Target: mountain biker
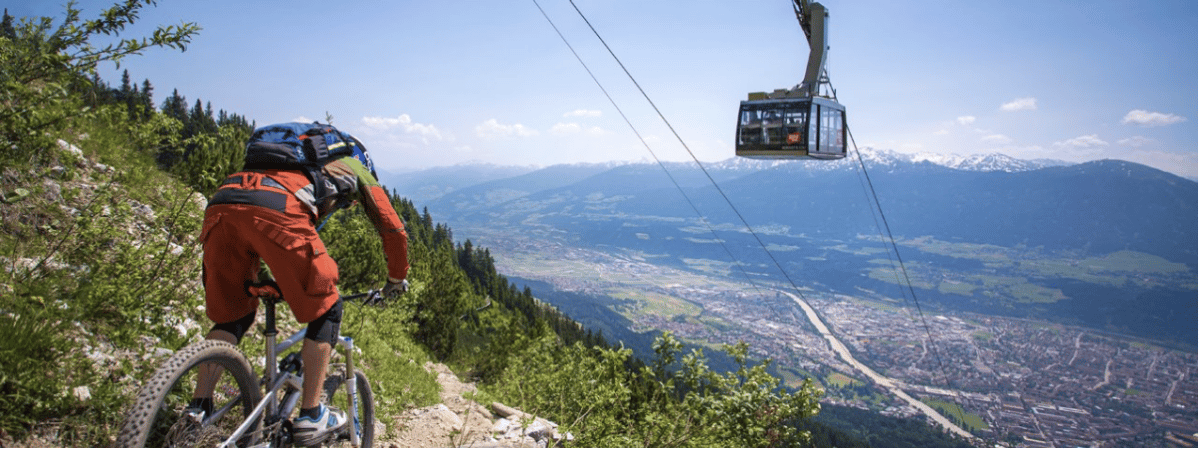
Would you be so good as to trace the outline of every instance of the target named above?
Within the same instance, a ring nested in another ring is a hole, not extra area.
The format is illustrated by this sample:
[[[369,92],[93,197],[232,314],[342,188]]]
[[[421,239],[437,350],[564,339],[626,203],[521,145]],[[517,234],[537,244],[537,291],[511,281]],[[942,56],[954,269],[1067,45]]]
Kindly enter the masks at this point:
[[[246,283],[257,280],[261,259],[270,268],[283,295],[298,322],[308,324],[301,351],[304,374],[301,410],[293,425],[293,437],[298,445],[314,445],[347,423],[345,413],[320,403],[321,388],[326,374],[333,345],[340,333],[342,302],[336,287],[339,269],[328,254],[315,226],[318,220],[359,200],[381,238],[387,259],[388,279],[383,292],[387,297],[408,291],[407,234],[384,189],[379,185],[371,159],[361,147],[362,152],[332,160],[320,167],[328,194],[322,202],[315,199],[313,179],[300,170],[272,169],[244,170],[226,178],[208,204],[201,233],[203,248],[203,280],[206,292],[206,313],[215,324],[205,339],[218,339],[236,345],[254,322],[259,300],[247,293]],[[213,390],[222,369],[214,364],[202,371],[189,408],[193,414],[211,414]]]

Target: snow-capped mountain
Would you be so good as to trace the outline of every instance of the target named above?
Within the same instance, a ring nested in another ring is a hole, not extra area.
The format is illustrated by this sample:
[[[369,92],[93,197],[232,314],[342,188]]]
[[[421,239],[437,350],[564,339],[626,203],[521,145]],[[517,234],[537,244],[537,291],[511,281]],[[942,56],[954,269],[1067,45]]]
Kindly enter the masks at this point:
[[[870,147],[860,148],[857,154],[852,151],[845,159],[831,161],[805,160],[798,161],[776,160],[758,160],[737,157],[711,164],[705,167],[729,170],[763,170],[783,165],[797,165],[806,170],[836,170],[851,169],[860,164],[860,160],[869,167],[897,167],[903,164],[915,164],[926,163],[958,170],[980,172],[1023,172],[1048,167],[1070,165],[1066,162],[1047,160],[1032,161],[1019,159],[999,153],[963,156],[954,154],[926,153],[911,154]]]
[[[1040,169],[1045,167],[1069,165],[1070,163],[1045,159],[1036,161],[1018,159],[999,153],[963,156],[957,155],[917,154],[912,156],[913,161],[927,161],[939,165],[960,170],[984,172],[1021,172]]]
[[[899,163],[926,163],[958,170],[980,172],[1022,172],[1054,166],[1070,165],[1069,163],[1049,160],[1034,161],[1018,159],[1001,153],[981,154],[964,156],[955,154],[927,153],[908,154],[880,148],[864,147],[859,150],[863,160],[869,166],[894,166]],[[852,154],[844,160],[850,160],[854,164],[858,164],[856,155]]]

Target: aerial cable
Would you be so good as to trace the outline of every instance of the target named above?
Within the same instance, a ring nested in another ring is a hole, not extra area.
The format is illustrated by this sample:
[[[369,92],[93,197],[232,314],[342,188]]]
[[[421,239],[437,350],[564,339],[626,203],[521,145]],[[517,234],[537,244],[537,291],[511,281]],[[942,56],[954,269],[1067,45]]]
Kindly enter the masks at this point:
[[[912,282],[900,253],[895,239],[885,215],[878,197],[877,192],[872,182],[853,135],[847,123],[846,130],[856,155],[868,188],[873,199],[881,221],[896,258],[899,268],[919,316],[925,332],[932,343],[932,333],[916,295]],[[934,355],[942,365],[941,357],[934,345]]]
[[[866,204],[871,212],[871,217],[878,234],[879,243],[884,246],[884,250],[889,262],[889,266],[893,275],[895,281],[895,285],[900,291],[899,293],[903,303],[907,306],[909,297],[904,291],[905,284],[900,275],[901,270],[896,270],[897,266],[896,260],[893,256],[893,252],[887,248],[888,239],[885,235],[878,216],[870,205],[879,205],[878,199],[873,199],[865,180],[865,164],[860,169],[861,161],[859,165],[851,164],[857,174]],[[909,319],[917,320],[909,308],[900,308]],[[859,150],[854,147],[855,153]],[[853,144],[853,139],[851,136],[851,141]]]
[[[758,234],[748,222],[721,187],[707,170],[702,163],[670,123],[669,121],[636,80],[612,49],[578,7],[573,0],[570,0],[570,3],[587,25],[635,86],[687,152],[692,158],[714,187],[739,219],[755,239],[792,287],[807,304],[807,300],[798,286],[783,267],[782,265],[769,249]],[[879,202],[877,193],[871,181],[864,162],[851,133],[848,124],[846,128],[849,135],[860,165],[863,169],[863,173],[872,196],[873,196],[882,221],[889,237],[893,249],[896,253],[897,259],[916,308],[920,317],[925,332],[931,344],[933,344],[932,333],[929,326],[922,309],[916,297],[915,290],[899,252],[894,236],[883,212],[881,204]],[[945,371],[945,364],[941,357],[936,345],[931,345],[944,379],[949,387],[949,379]],[[831,87],[836,97],[836,91]],[[579,58],[578,53],[575,57]],[[629,123],[628,118],[625,122]],[[539,10],[542,10],[539,4]],[[676,183],[676,187],[680,186]],[[547,15],[547,20],[550,20]],[[544,11],[541,12],[545,15]],[[558,34],[562,37],[561,33]],[[562,39],[566,42],[565,38]],[[611,97],[608,98],[612,101]]]
[[[611,48],[575,3],[574,0],[570,0],[571,4],[576,11],[609,53],[660,118],[691,157],[717,191],[750,233],[791,286],[795,290],[802,300],[807,301],[803,293],[778,260],[769,249],[758,234],[748,222],[729,197],[682,138],[674,128],[669,121],[645,91]],[[847,124],[846,129],[856,153],[859,163],[863,170],[863,174],[880,215],[880,217],[886,230],[893,249],[896,254],[897,259],[914,304],[920,317],[924,330],[931,344],[934,344],[931,331],[922,309],[918,301],[909,275],[901,257],[893,234],[884,214],[875,189],[866,170],[866,166],[858,149],[848,125]],[[942,372],[943,377],[949,387],[949,380],[945,370],[945,364],[941,357],[936,345],[931,345],[935,357]],[[647,144],[647,149],[672,180],[672,182],[675,182],[674,178],[650,148]],[[608,98],[616,108],[616,104],[589,69],[588,72],[605,93]],[[553,23],[543,9],[538,5],[539,9],[553,27]],[[563,40],[570,48],[570,45],[555,25],[555,29]],[[632,129],[633,126],[622,112],[622,117]],[[587,67],[577,53],[571,48],[577,59]],[[830,87],[833,92],[836,100],[836,93],[831,84]],[[675,183],[676,187],[683,191],[679,184]],[[688,202],[696,209],[689,197]],[[721,242],[724,248],[724,242],[718,238],[718,242]],[[642,144],[646,145],[644,139]],[[700,219],[704,220],[702,214]],[[727,246],[725,251],[729,252]],[[777,310],[775,315],[779,316]],[[696,210],[698,215],[700,211]],[[641,139],[640,133],[638,136]],[[533,2],[537,4],[536,0]],[[616,109],[620,112],[619,108]],[[687,198],[686,194],[683,195]]]
[[[569,1],[580,16],[635,86],[687,152],[735,214],[747,229],[794,290],[798,293],[801,299],[807,302],[802,291],[771,252],[761,238],[736,207],[732,201],[678,133],[625,66],[619,58],[578,7],[573,0]]]
[[[883,222],[883,228],[880,232],[882,237],[883,230],[885,230],[892,247],[892,252],[888,252],[889,262],[893,251],[897,257],[893,267],[898,263],[902,275],[917,312],[931,349],[945,384],[962,403],[962,399],[957,390],[953,388],[948,375],[946,365],[934,340],[930,327],[919,302],[912,282],[902,258],[895,239],[887,220],[872,181],[871,180],[861,153],[858,148],[852,132],[848,124],[846,124],[846,130],[862,171],[861,172],[875,204],[875,208],[879,214],[879,220],[876,220],[876,228],[879,229],[879,221]],[[965,415],[965,410],[962,405],[956,404],[961,414]],[[901,296],[907,301],[902,289]],[[872,214],[873,220],[876,215]],[[896,281],[899,283],[899,276]]]
[[[861,155],[857,147],[852,132],[847,124],[847,133],[854,148],[861,172],[866,183],[864,189],[868,189],[870,194],[869,203],[872,198],[878,217],[873,212],[872,217],[882,240],[886,229],[886,237],[892,248],[887,254],[890,262],[895,268],[898,264],[899,269],[896,283],[908,286],[908,295],[907,297],[902,290],[901,296],[907,302],[908,296],[913,298],[913,303],[921,317],[922,323],[928,335],[929,328],[926,322],[912,283],[887,219]],[[899,278],[901,274],[904,279],[902,283]],[[894,252],[896,260],[891,259]],[[882,221],[883,229],[880,228],[880,221]]]
[[[896,285],[900,290],[900,296],[907,305],[909,296],[904,293],[905,282],[900,278],[900,270],[895,270],[898,261],[892,256],[894,252],[887,249],[888,240],[880,223],[880,218],[883,214],[876,215],[872,203],[881,209],[880,203],[874,193],[873,185],[869,186],[869,175],[866,171],[866,167],[847,124],[846,129],[855,153],[859,161],[858,165],[851,164],[858,176],[859,180],[866,203],[871,210],[871,216],[879,237],[880,242],[884,247],[885,253],[889,261],[889,266],[892,270]],[[911,313],[904,308],[906,314],[912,319]],[[834,99],[836,102],[836,92],[834,92]],[[903,266],[902,260],[899,265]],[[907,284],[911,287],[911,282]]]
[[[752,280],[742,264],[733,254],[726,244],[716,233],[713,227],[705,218],[699,209],[640,133],[617,104],[610,94],[582,59],[537,1],[533,0],[534,3],[561,39],[567,46],[592,79],[635,135],[655,160],[686,201],[715,239],[722,247],[751,286],[758,290],[758,285]]]

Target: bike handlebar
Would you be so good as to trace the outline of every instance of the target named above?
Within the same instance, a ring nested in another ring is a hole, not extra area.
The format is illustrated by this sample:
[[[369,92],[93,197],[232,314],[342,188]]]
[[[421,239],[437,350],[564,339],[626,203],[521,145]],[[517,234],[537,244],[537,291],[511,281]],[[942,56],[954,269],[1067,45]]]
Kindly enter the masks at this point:
[[[274,279],[268,279],[258,282],[245,281],[244,285],[244,290],[248,295],[262,299],[277,302],[282,300],[282,291]],[[386,303],[381,289],[373,289],[365,292],[354,294],[341,296],[342,301],[356,301],[360,300],[365,305],[382,305]]]
[[[381,305],[385,303],[384,297],[381,289],[373,289],[366,292],[349,295],[344,295],[340,298],[344,301],[356,301],[363,298],[362,303],[365,305]]]

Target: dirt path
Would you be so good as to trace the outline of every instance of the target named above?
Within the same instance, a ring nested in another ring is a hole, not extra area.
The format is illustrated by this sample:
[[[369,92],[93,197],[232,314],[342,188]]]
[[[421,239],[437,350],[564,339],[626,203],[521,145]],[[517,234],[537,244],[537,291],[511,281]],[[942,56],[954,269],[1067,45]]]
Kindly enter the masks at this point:
[[[425,370],[437,374],[437,380],[442,387],[441,403],[433,406],[409,410],[396,417],[377,418],[374,447],[385,448],[439,448],[462,447],[489,448],[545,448],[550,437],[561,439],[554,430],[557,426],[546,427],[544,419],[538,419],[527,428],[520,428],[519,421],[500,417],[489,408],[464,398],[462,394],[475,391],[474,383],[462,383],[446,365],[426,363]],[[57,424],[52,422],[40,426],[21,441],[15,441],[0,429],[0,447],[62,447]],[[495,403],[492,407],[503,414],[518,415],[525,414]],[[386,436],[385,429],[392,432],[392,436]]]
[[[476,391],[474,383],[464,383],[444,364],[426,363],[425,369],[437,375],[437,380],[442,387],[441,403],[433,406],[410,410],[397,417],[391,418],[391,422],[385,425],[391,430],[395,430],[393,438],[376,440],[375,447],[401,448],[491,447],[518,448],[544,447],[545,443],[516,430],[505,429],[504,425],[509,422],[496,415],[488,408],[473,401],[463,398],[464,393]],[[377,437],[382,435],[381,424],[377,424]]]

